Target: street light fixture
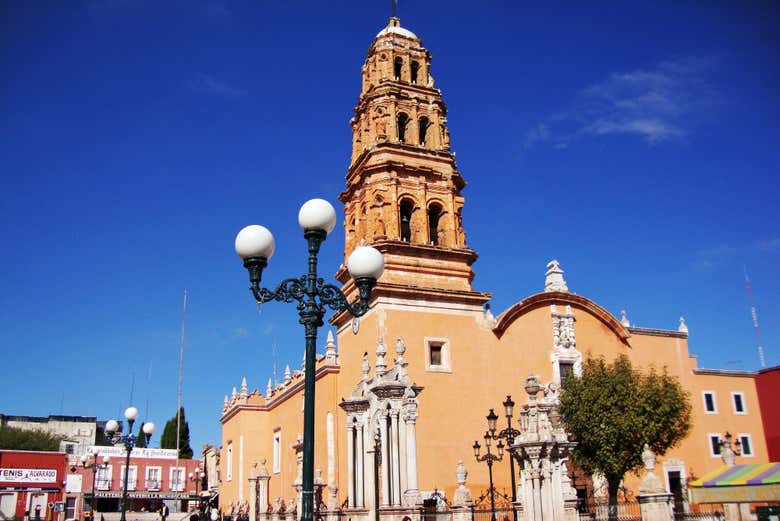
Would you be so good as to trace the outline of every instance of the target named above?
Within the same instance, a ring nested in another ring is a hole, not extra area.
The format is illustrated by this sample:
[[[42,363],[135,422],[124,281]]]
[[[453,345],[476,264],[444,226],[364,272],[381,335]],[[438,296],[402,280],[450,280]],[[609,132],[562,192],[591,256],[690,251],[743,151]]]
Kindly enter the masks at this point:
[[[88,456],[86,453],[80,457],[80,463],[83,468],[92,468],[92,490],[90,508],[90,519],[94,521],[94,511],[96,499],[95,496],[95,484],[97,476],[97,472],[102,469],[107,469],[110,459],[107,455],[102,457],[102,464],[98,462],[98,450],[94,449],[92,453]],[[91,457],[91,464],[90,461],[90,455]]]
[[[308,273],[300,277],[283,280],[274,291],[259,287],[263,270],[274,252],[275,244],[273,236],[269,230],[259,225],[250,225],[240,231],[235,240],[235,249],[249,273],[251,291],[258,304],[275,300],[289,303],[296,301],[299,314],[299,321],[305,329],[304,419],[302,497],[302,521],[312,521],[314,508],[314,424],[316,340],[318,328],[323,325],[323,318],[327,307],[336,312],[347,311],[356,318],[368,312],[371,291],[384,269],[384,260],[380,252],[374,248],[366,246],[358,246],[349,257],[347,266],[359,293],[358,299],[350,303],[338,287],[326,283],[317,275],[317,257],[322,243],[336,224],[336,212],[332,205],[323,199],[312,199],[303,204],[297,217],[308,245]]]
[[[133,436],[133,426],[138,416],[139,412],[137,408],[131,406],[125,410],[124,415],[128,423],[128,434],[124,435],[119,433],[119,423],[115,420],[109,420],[106,424],[105,430],[109,440],[112,445],[124,444],[126,452],[126,457],[121,504],[121,512],[120,521],[126,521],[126,512],[128,489],[128,478],[130,470],[130,458],[132,450],[138,442],[143,440],[148,444],[154,431],[155,427],[152,422],[143,423],[141,431],[137,436]]]
[[[507,421],[507,427],[496,434],[498,417],[491,408],[487,418],[490,432],[493,439],[501,439],[505,440],[507,449],[511,451],[509,456],[512,493],[512,499],[513,505],[516,501],[516,486],[513,454],[511,447],[516,437],[520,435],[520,431],[513,428],[511,424],[515,402],[511,399],[511,395],[507,395],[507,399],[502,403]],[[517,512],[513,507],[513,515],[514,521],[517,521]]]
[[[475,441],[473,447],[476,460],[479,462],[483,461],[487,463],[489,471],[489,479],[490,489],[489,487],[491,506],[491,521],[496,521],[495,512],[494,489],[493,481],[492,466],[495,461],[501,461],[503,457],[504,447],[503,443],[500,439],[496,447],[497,451],[497,455],[494,455],[491,451],[491,444],[494,436],[487,430],[484,435],[484,440],[487,451],[487,454],[480,456],[480,445],[478,441]],[[493,412],[491,408],[491,413]]]
[[[189,473],[189,479],[195,483],[196,489],[196,496],[198,496],[198,507],[200,507],[200,489],[201,473],[200,468],[196,468],[194,471]]]

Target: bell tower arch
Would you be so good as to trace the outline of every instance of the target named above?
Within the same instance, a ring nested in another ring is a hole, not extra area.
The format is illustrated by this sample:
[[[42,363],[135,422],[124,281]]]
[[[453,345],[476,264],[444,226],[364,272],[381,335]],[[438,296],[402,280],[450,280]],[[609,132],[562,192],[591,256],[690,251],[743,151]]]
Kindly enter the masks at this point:
[[[385,255],[386,269],[374,293],[379,296],[445,301],[463,308],[478,309],[490,298],[490,294],[474,291],[471,284],[474,274],[471,267],[478,255],[467,246],[462,216],[464,198],[461,193],[466,184],[458,170],[450,144],[446,106],[431,74],[431,56],[414,33],[402,27],[394,15],[371,43],[362,70],[362,89],[350,123],[353,133],[351,163],[346,176],[346,189],[338,196],[344,205],[346,234],[345,259],[360,244],[371,244]],[[345,285],[345,291],[354,291],[344,268],[336,275]]]

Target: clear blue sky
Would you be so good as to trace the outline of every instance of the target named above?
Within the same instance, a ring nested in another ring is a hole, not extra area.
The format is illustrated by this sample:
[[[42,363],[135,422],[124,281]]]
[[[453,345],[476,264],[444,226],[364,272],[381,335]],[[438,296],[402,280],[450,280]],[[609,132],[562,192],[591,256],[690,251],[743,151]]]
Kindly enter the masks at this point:
[[[293,306],[273,303],[258,313],[247,289],[247,276],[233,250],[233,237],[244,224],[263,223],[277,235],[277,252],[265,274],[267,284],[305,271],[305,245],[297,226],[297,207],[312,196],[337,203],[350,157],[350,117],[358,95],[364,53],[389,16],[389,1],[300,2],[95,0],[86,2],[3,2],[0,6],[0,172],[2,176],[0,330],[3,370],[0,411],[11,414],[77,414],[116,417],[131,400],[160,426],[175,413],[179,338],[183,289],[191,291],[187,315],[183,391],[194,447],[220,441],[219,417],[223,396],[246,375],[251,388],[264,388],[273,371],[274,343],[280,377],[286,363],[300,368],[304,338]],[[542,288],[546,262],[559,258],[571,290],[591,298],[616,315],[623,308],[638,326],[675,329],[682,314],[690,325],[690,348],[703,368],[758,369],[759,365],[742,270],[746,264],[753,281],[768,365],[780,362],[780,293],[779,152],[780,8],[776,2],[604,2],[585,8],[581,2],[403,1],[398,8],[403,26],[417,33],[434,57],[432,71],[448,105],[453,148],[467,184],[464,220],[469,243],[477,252],[475,289],[494,293],[495,314]],[[339,228],[324,245],[321,266],[329,278],[341,262],[344,232]]]

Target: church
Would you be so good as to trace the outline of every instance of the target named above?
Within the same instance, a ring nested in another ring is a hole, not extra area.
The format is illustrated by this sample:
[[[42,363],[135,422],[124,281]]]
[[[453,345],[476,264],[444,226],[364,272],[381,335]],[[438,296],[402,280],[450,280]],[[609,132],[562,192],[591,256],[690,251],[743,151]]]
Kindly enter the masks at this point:
[[[627,355],[636,367],[667,367],[690,394],[694,423],[688,438],[658,461],[656,471],[664,490],[674,496],[677,510],[688,508],[683,492],[686,482],[720,466],[721,437],[728,431],[740,440],[744,462],[768,461],[753,372],[699,369],[687,346],[688,331],[683,318],[675,330],[633,327],[624,316],[615,317],[597,303],[568,289],[576,286],[576,268],[554,260],[539,269],[539,290],[500,312],[490,309],[491,294],[472,287],[477,253],[468,246],[463,216],[465,182],[451,150],[446,105],[431,73],[431,56],[418,36],[392,17],[371,43],[362,70],[362,86],[352,120],[352,151],[343,191],[339,196],[345,214],[344,261],[358,245],[372,245],[384,255],[385,269],[373,292],[370,311],[358,320],[345,312],[330,317],[332,331],[316,360],[315,461],[319,514],[353,520],[418,518],[423,508],[439,509],[484,503],[492,475],[498,501],[513,501],[525,519],[536,519],[532,512],[562,512],[580,501],[606,492],[598,476],[575,476],[566,460],[572,444],[554,416],[561,380],[581,374],[583,357]],[[282,382],[250,385],[245,379],[225,399],[221,413],[222,443],[219,455],[220,502],[223,513],[247,512],[251,519],[293,519],[300,508],[303,414],[303,373],[287,367]],[[539,440],[557,444],[536,474],[528,460],[511,462],[508,453],[490,466],[476,460],[474,439],[483,442],[488,410],[497,411],[499,431],[505,428],[512,403],[514,407],[510,424],[529,449]],[[350,302],[357,290],[343,264],[336,276]],[[638,494],[639,478],[626,476],[626,496]]]

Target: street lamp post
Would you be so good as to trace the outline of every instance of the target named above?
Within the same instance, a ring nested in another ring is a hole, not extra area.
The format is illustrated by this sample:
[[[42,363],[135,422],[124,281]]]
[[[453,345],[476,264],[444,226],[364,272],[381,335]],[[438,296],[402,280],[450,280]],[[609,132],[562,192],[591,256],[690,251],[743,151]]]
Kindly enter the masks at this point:
[[[95,485],[97,474],[99,470],[108,468],[108,464],[110,460],[109,456],[103,456],[102,463],[98,463],[98,452],[96,448],[91,455],[91,463],[89,463],[90,459],[87,454],[82,455],[80,459],[81,466],[84,468],[92,468],[92,488],[90,508],[90,519],[94,521],[94,509],[96,500],[95,497]]]
[[[308,273],[300,277],[283,280],[274,291],[259,287],[262,273],[274,251],[275,245],[273,235],[265,227],[258,225],[247,226],[238,233],[235,242],[235,248],[249,274],[251,291],[258,304],[275,300],[289,303],[296,301],[299,314],[299,322],[305,329],[304,424],[302,494],[302,521],[313,520],[314,480],[314,424],[316,340],[318,328],[323,325],[323,318],[327,307],[337,312],[346,310],[355,317],[363,316],[368,310],[371,291],[384,270],[384,261],[380,252],[372,247],[362,246],[355,249],[348,259],[348,270],[358,289],[359,297],[350,304],[338,287],[326,283],[317,275],[317,258],[321,244],[336,224],[336,212],[331,204],[321,199],[312,199],[303,204],[299,212],[298,219],[308,245]]]
[[[492,454],[491,449],[491,443],[493,438],[490,432],[485,432],[484,439],[485,445],[487,449],[487,454],[480,456],[480,445],[478,441],[475,441],[473,447],[476,460],[479,462],[485,461],[487,463],[489,471],[489,487],[491,506],[491,521],[496,521],[495,512],[494,489],[493,481],[492,468],[494,461],[502,461],[504,446],[500,439],[496,447],[498,454],[496,455]]]
[[[133,434],[133,426],[138,416],[139,412],[137,408],[131,406],[125,410],[124,415],[128,423],[128,432],[125,436],[119,433],[119,423],[115,420],[109,420],[106,424],[105,430],[108,436],[110,442],[114,445],[123,444],[126,451],[126,457],[121,504],[121,512],[120,521],[126,521],[126,512],[128,489],[128,478],[130,471],[130,458],[132,450],[138,442],[145,438],[146,444],[150,440],[155,427],[152,422],[143,423],[141,431],[137,436]]]
[[[200,469],[196,467],[194,473],[190,471],[189,476],[190,481],[194,482],[196,487],[196,495],[198,498],[198,507],[200,507]]]
[[[515,402],[512,400],[510,395],[507,395],[507,399],[502,403],[507,421],[507,428],[501,430],[500,432],[496,433],[497,423],[497,416],[491,408],[487,417],[489,429],[491,435],[493,439],[501,439],[505,440],[506,446],[510,453],[509,461],[510,465],[513,509],[513,520],[517,521],[517,513],[513,506],[516,501],[516,486],[514,464],[514,453],[510,447],[512,446],[516,437],[520,435],[520,431],[513,428],[511,424]]]

